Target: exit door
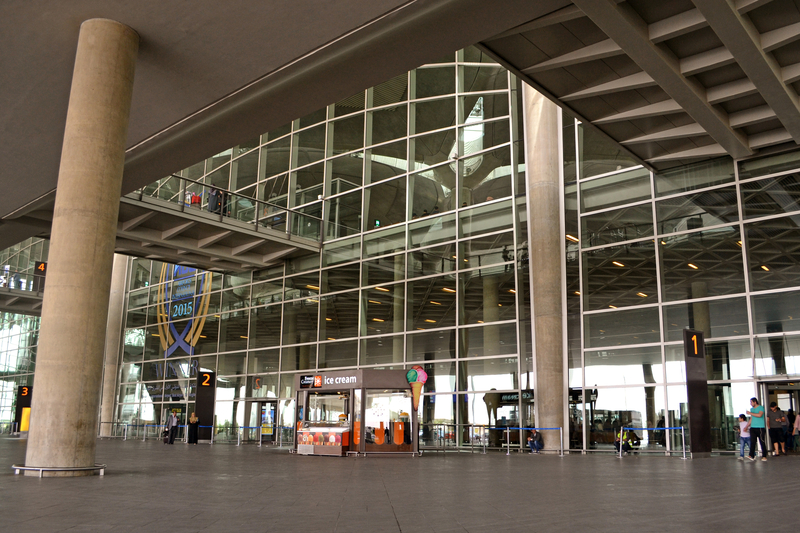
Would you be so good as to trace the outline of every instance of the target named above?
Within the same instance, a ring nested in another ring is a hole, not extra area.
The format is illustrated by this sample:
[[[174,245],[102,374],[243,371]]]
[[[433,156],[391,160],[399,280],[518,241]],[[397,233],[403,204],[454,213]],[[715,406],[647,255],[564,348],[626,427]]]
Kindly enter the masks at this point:
[[[276,402],[262,402],[260,405],[260,437],[262,443],[269,442],[275,442],[276,436]]]

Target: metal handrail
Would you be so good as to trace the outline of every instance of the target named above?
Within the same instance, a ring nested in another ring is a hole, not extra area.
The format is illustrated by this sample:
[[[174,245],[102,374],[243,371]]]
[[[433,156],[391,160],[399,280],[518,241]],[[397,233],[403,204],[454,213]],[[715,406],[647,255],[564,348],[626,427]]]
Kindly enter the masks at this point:
[[[322,217],[316,217],[300,212],[293,208],[286,207],[253,197],[243,195],[225,188],[214,186],[208,183],[180,176],[171,173],[169,177],[178,179],[184,182],[188,182],[208,188],[212,188],[229,195],[239,196],[256,202],[256,204],[263,204],[268,207],[274,207],[282,211],[287,211],[294,214],[299,214],[303,216],[307,216],[322,221]],[[183,196],[181,199],[185,206],[185,188],[182,188]],[[140,189],[143,191],[144,188]]]
[[[122,422],[98,422],[98,438],[122,438],[122,440],[127,440],[128,428],[130,424]],[[106,436],[101,434],[102,432],[102,428],[104,424],[111,424],[111,434]],[[117,435],[114,429],[115,426],[122,427],[122,435]]]
[[[0,290],[11,293],[10,292],[18,290],[40,295],[43,293],[44,283],[42,283],[46,278],[46,276],[32,272],[5,270],[0,269]],[[27,286],[29,281],[33,282],[32,288],[28,289]],[[14,283],[14,287],[12,287],[12,280]],[[21,278],[25,277],[24,282]],[[18,286],[22,283],[23,287]]]
[[[181,212],[185,212],[187,205],[186,201],[187,183],[193,184],[203,188],[214,189],[231,197],[239,197],[253,203],[255,211],[253,219],[245,222],[254,224],[257,231],[261,221],[271,218],[281,216],[284,212],[287,214],[286,219],[281,222],[286,224],[285,234],[292,235],[292,221],[290,215],[307,218],[322,224],[324,218],[309,214],[295,208],[284,206],[254,197],[245,195],[200,181],[172,174],[167,177],[181,180],[180,191],[170,192],[170,198],[161,198],[169,203],[178,203]],[[145,196],[145,190],[149,187],[143,187],[133,192],[138,194],[138,198],[141,202]],[[223,204],[218,213],[215,210],[212,214],[218,214],[221,222],[227,215]],[[275,212],[261,214],[266,208],[273,208]],[[320,226],[320,243],[323,236],[322,226]],[[159,197],[155,194],[154,199]]]

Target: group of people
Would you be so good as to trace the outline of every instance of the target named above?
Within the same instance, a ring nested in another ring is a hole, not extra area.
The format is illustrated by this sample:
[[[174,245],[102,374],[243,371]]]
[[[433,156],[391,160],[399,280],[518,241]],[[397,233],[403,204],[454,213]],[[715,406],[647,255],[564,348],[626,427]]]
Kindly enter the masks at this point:
[[[435,205],[431,213],[429,213],[427,209],[423,209],[422,215],[418,216],[416,212],[412,213],[412,220],[415,220],[419,218],[422,218],[433,215],[438,215],[440,214],[440,210],[438,205]]]
[[[760,445],[762,457],[762,461],[767,461],[768,454],[765,439],[767,432],[774,448],[772,457],[777,457],[781,455],[786,455],[786,444],[793,448],[794,442],[800,435],[800,416],[794,416],[793,412],[788,415],[781,410],[775,402],[771,402],[767,411],[761,406],[756,398],[750,398],[751,408],[744,414],[739,414],[739,428],[740,454],[738,460],[743,461],[745,447],[749,448],[748,460],[756,461],[756,446]]]
[[[176,411],[172,411],[165,423],[164,430],[164,444],[173,444],[180,424]],[[187,440],[188,444],[197,445],[198,439],[198,434],[199,420],[194,411],[188,421],[188,431]]]

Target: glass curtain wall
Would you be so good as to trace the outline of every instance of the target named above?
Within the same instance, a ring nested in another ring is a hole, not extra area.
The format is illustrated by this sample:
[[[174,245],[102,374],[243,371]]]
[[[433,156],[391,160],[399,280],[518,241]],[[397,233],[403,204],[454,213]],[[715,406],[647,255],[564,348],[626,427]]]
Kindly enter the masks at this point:
[[[183,170],[180,175],[323,217],[322,252],[288,260],[281,265],[243,274],[193,273],[197,290],[208,282],[208,307],[188,312],[191,320],[205,319],[195,346],[166,353],[159,324],[159,304],[174,291],[171,266],[137,258],[131,272],[117,416],[122,423],[157,424],[168,409],[192,412],[196,372],[205,370],[217,372],[216,424],[221,428],[246,426],[259,401],[279,399],[280,424],[291,427],[294,413],[293,379],[297,372],[360,367],[402,369],[421,364],[429,375],[420,409],[424,443],[447,432],[453,444],[471,440],[468,428],[454,429],[456,424],[496,423],[495,396],[528,388],[532,368],[526,247],[524,167],[521,146],[520,81],[475,48],[468,48],[333,104]],[[519,394],[502,409],[501,424],[518,425]],[[174,177],[150,185],[149,194],[176,195]]]
[[[0,433],[10,433],[15,411],[18,387],[33,385],[40,318],[3,311],[0,315]],[[49,241],[35,238],[31,238],[0,252],[0,289],[39,290],[43,286],[34,280],[41,279],[34,276],[35,262],[46,262],[49,249]]]
[[[687,327],[704,331],[706,340],[713,448],[721,450],[734,450],[737,438],[733,429],[737,415],[745,411],[759,379],[799,375],[797,339],[800,335],[800,253],[799,154],[780,155],[736,163],[726,158],[654,173],[602,148],[594,132],[564,114],[564,151],[568,344],[571,426],[570,447],[596,450],[612,448],[614,430],[621,425],[643,427],[688,425],[681,330]],[[660,451],[667,449],[666,431],[643,432],[643,447]],[[668,445],[680,451],[679,433]]]

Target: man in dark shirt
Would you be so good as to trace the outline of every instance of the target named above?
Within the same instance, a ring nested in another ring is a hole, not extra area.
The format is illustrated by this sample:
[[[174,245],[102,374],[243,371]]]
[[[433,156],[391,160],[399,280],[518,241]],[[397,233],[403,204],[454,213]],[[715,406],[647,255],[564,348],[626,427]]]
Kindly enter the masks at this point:
[[[767,415],[767,426],[774,449],[773,456],[778,456],[782,454],[786,456],[785,443],[783,436],[783,430],[782,426],[786,420],[783,411],[778,408],[776,402],[771,402]],[[781,451],[778,450],[780,446]]]
[[[543,440],[541,435],[536,429],[532,429],[530,435],[527,440],[532,453],[539,454],[541,449],[543,449]]]

